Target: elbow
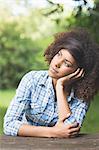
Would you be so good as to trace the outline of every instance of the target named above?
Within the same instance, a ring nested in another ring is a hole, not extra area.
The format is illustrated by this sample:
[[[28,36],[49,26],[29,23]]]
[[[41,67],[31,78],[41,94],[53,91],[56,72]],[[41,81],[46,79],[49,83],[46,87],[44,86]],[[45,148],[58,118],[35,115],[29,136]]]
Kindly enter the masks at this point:
[[[14,128],[13,127],[11,122],[4,122],[3,129],[4,134],[10,136],[17,136],[17,133],[16,133]]]
[[[76,119],[76,117],[72,115],[70,115],[66,120],[65,118],[64,123],[65,125],[72,124],[76,123],[80,125],[78,126],[81,126],[81,122],[80,121]]]
[[[11,136],[12,134],[11,135],[10,123],[4,122],[3,131],[5,135]]]
[[[17,120],[8,120],[10,121],[5,120],[4,122],[3,131],[5,135],[13,136],[17,136],[18,135],[18,131],[20,127],[23,123],[21,121]]]
[[[9,135],[10,137],[11,133],[10,131],[9,133],[9,125],[8,125],[4,123],[3,131],[5,135]]]

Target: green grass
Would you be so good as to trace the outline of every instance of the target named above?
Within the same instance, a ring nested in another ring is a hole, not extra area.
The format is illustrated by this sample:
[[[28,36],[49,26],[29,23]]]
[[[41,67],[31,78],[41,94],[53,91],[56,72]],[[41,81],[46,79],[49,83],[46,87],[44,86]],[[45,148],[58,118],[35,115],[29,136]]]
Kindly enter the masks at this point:
[[[91,105],[87,113],[87,116],[86,117],[81,131],[83,132],[90,133],[95,133],[99,132],[99,95],[97,95],[94,100],[95,101],[92,101]]]
[[[95,133],[99,132],[99,95],[97,96],[96,96],[94,101],[92,102],[88,112],[82,128],[81,131],[81,132],[86,133]],[[4,90],[0,91],[0,134],[3,134],[3,119],[7,108],[10,103],[11,100],[15,93],[15,90]]]
[[[7,108],[10,103],[11,100],[15,93],[15,90],[1,90],[0,93],[0,135],[3,134],[3,119]]]
[[[15,93],[15,90],[0,90],[0,106],[8,107],[9,104],[11,100]]]

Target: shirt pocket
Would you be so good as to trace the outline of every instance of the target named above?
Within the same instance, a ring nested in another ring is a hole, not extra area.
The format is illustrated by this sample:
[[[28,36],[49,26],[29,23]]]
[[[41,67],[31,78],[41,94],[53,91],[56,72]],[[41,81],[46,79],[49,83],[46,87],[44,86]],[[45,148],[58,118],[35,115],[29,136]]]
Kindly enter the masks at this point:
[[[29,122],[30,120],[34,123],[37,123],[38,125],[45,126],[47,123],[46,118],[45,120],[42,116],[44,115],[44,112],[41,111],[41,107],[36,104],[33,104],[32,102],[30,110],[29,111],[28,113],[27,111],[26,117]]]
[[[37,115],[42,114],[41,107],[38,103],[31,103],[30,113],[34,115]]]

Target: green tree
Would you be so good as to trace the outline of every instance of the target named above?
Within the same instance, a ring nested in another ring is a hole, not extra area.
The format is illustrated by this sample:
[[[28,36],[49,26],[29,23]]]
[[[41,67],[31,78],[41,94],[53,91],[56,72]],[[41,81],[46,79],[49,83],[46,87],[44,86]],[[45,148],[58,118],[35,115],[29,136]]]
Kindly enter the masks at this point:
[[[0,65],[0,84],[1,88],[15,87],[16,83],[18,83],[19,80],[25,72],[30,70],[33,68],[33,64],[35,66],[37,65],[36,56],[38,52],[37,47],[30,38],[24,37],[24,33],[22,29],[20,31],[18,28],[17,22],[11,22],[9,23],[3,23],[1,28],[0,29]]]

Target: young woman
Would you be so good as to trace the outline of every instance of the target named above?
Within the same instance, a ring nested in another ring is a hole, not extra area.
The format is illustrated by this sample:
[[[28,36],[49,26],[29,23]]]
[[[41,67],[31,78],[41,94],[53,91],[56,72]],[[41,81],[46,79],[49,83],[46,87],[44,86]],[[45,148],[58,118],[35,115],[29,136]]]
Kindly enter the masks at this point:
[[[32,71],[26,74],[22,79],[16,91],[16,94],[11,103],[8,109],[4,119],[4,132],[6,135],[19,136],[25,136],[48,137],[56,137],[63,138],[72,137],[76,136],[79,132],[88,109],[91,101],[93,97],[97,92],[99,88],[99,49],[95,42],[91,39],[89,34],[86,30],[82,29],[75,29],[70,31],[56,34],[54,42],[47,48],[44,55],[49,64],[49,70],[47,71],[44,70],[40,71]]]

